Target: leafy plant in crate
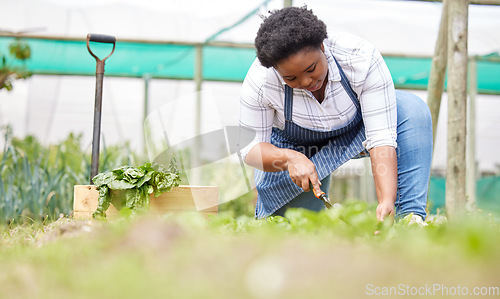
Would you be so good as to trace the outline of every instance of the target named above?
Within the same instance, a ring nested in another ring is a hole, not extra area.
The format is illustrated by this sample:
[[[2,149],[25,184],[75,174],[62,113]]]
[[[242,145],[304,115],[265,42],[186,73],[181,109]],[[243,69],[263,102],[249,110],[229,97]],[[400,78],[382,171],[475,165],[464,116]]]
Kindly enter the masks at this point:
[[[94,183],[99,192],[98,206],[96,210],[93,214],[93,218],[101,219],[106,217],[106,211],[112,203],[115,207],[123,215],[134,215],[137,211],[149,208],[149,199],[152,192],[156,198],[163,193],[169,191],[180,184],[180,177],[173,158],[168,168],[160,164],[154,163],[147,163],[137,168],[130,166],[122,166],[105,173],[100,173],[93,178]]]

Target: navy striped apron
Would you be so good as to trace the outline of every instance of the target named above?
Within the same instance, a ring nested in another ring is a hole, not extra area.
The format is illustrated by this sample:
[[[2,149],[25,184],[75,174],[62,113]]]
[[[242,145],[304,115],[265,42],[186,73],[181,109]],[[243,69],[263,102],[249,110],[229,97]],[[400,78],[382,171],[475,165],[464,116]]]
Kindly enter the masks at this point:
[[[341,84],[356,107],[356,116],[344,126],[331,131],[323,132],[311,130],[300,126],[292,122],[293,104],[293,89],[285,84],[285,103],[284,107],[285,125],[283,130],[272,128],[271,143],[280,148],[286,148],[296,150],[304,154],[314,163],[319,179],[323,179],[343,164],[364,150],[362,143],[366,138],[359,101],[348,80],[337,61],[335,59],[341,78]],[[255,182],[258,193],[255,215],[257,219],[269,216],[304,191],[297,186],[290,177],[288,170],[277,172],[266,172],[255,169]]]

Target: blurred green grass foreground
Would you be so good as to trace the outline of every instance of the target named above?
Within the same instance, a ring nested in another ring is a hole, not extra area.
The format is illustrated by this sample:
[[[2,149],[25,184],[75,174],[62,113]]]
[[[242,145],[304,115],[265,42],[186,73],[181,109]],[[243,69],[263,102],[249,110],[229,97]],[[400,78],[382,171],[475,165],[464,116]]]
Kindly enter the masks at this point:
[[[234,217],[230,211],[207,217],[195,213],[167,214],[160,217],[145,216],[132,219],[118,219],[110,222],[92,221],[78,221],[64,217],[48,224],[26,224],[1,230],[0,254],[0,298],[311,298],[347,298],[433,295],[442,298],[476,292],[498,297],[500,284],[500,227],[492,217],[478,213],[450,221],[441,216],[428,217],[427,226],[421,226],[404,219],[392,225],[388,222],[377,223],[373,207],[363,202],[345,202],[341,208],[317,213],[299,209],[289,210],[285,216],[256,220],[248,216]]]
[[[486,295],[498,298],[500,283],[500,227],[498,218],[480,211],[449,222],[442,215],[430,215],[424,227],[405,219],[395,224],[376,222],[374,206],[362,201],[344,201],[341,208],[316,213],[304,210],[289,210],[285,217],[271,217],[264,220],[253,220],[252,193],[219,207],[219,214],[206,217],[196,213],[166,214],[161,216],[141,215],[131,219],[120,218],[110,222],[73,220],[69,215],[72,209],[73,185],[87,184],[90,171],[89,157],[81,143],[81,136],[71,135],[59,144],[46,147],[30,136],[22,140],[13,138],[7,127],[0,166],[0,298],[256,298],[341,298],[417,296],[433,296],[443,298],[460,295]],[[121,165],[141,165],[140,160],[125,146],[109,147],[104,144],[100,165],[103,172]]]

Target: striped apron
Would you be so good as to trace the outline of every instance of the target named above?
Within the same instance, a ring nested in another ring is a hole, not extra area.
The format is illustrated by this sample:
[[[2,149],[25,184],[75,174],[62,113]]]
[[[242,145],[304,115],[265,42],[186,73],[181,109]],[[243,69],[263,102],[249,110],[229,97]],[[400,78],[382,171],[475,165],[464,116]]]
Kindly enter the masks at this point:
[[[362,143],[366,138],[359,101],[348,80],[337,61],[335,59],[341,78],[341,84],[356,107],[356,116],[344,126],[331,131],[323,132],[311,130],[300,126],[292,122],[293,104],[293,89],[285,84],[285,103],[284,107],[285,125],[283,130],[272,128],[271,143],[277,147],[296,150],[304,154],[314,163],[319,179],[323,179],[343,164],[364,150]],[[291,180],[288,170],[277,172],[266,172],[255,169],[255,182],[258,193],[255,214],[257,219],[269,216],[304,191],[299,187]]]

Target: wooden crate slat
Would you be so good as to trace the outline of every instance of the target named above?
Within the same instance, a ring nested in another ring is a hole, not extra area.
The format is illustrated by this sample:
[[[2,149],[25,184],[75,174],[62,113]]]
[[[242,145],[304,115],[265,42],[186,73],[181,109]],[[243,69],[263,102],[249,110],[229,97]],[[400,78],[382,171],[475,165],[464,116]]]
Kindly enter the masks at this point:
[[[183,185],[175,187],[170,191],[162,194],[156,198],[151,193],[150,200],[150,213],[159,214],[169,212],[197,212],[204,215],[215,214],[218,212],[218,187],[214,186],[188,186]],[[74,188],[74,210],[73,214],[75,219],[92,219],[92,213],[96,210],[98,201],[98,191],[94,185],[76,185]],[[106,212],[108,218],[115,218],[118,212],[112,203]]]

